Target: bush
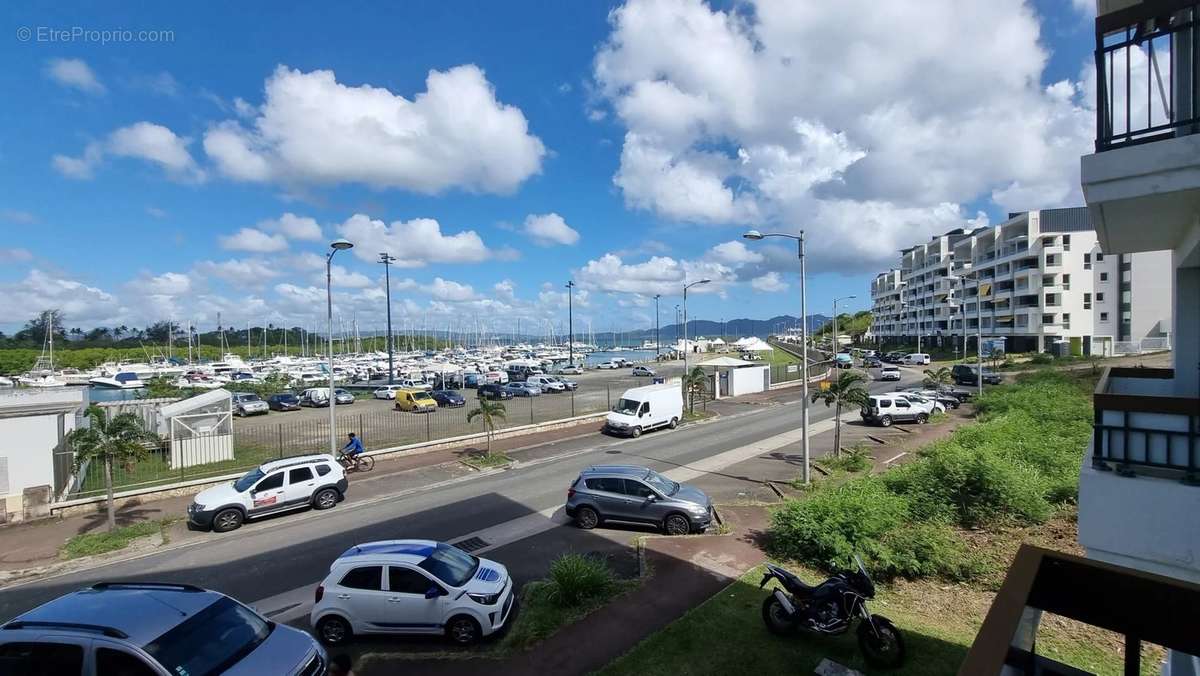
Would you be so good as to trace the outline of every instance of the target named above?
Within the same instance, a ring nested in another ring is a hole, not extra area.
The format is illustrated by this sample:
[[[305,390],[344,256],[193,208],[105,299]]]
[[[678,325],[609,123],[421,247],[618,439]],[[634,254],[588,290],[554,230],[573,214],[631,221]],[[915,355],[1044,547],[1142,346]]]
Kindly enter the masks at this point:
[[[865,471],[873,465],[873,457],[867,448],[860,443],[844,451],[840,457],[830,457],[825,460],[825,464],[834,469],[854,473]]]
[[[614,574],[606,562],[600,558],[573,553],[568,553],[559,557],[552,562],[544,591],[547,599],[560,606],[575,605],[602,596],[610,590],[614,583]]]
[[[1029,360],[1029,364],[1041,365],[1052,364],[1054,361],[1054,356],[1048,353],[1040,352],[1034,354]]]

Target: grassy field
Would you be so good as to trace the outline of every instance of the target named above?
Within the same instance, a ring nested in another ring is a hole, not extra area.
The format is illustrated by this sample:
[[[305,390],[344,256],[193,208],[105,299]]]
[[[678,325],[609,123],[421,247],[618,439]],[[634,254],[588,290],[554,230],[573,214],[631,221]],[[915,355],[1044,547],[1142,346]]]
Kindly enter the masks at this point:
[[[67,541],[60,550],[60,558],[68,560],[85,556],[90,556],[114,551],[125,548],[133,539],[162,533],[167,523],[156,520],[138,523],[110,531],[83,534],[74,536]]]

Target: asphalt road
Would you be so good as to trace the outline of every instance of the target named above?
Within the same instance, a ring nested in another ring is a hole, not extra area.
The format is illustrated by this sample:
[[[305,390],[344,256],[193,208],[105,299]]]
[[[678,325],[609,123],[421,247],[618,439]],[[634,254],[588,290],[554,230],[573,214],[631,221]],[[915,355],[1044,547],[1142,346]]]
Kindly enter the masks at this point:
[[[191,583],[231,595],[280,620],[306,626],[306,610],[316,584],[324,577],[332,560],[352,545],[368,541],[401,538],[425,538],[451,542],[476,534],[489,544],[480,554],[508,565],[518,583],[543,575],[549,560],[562,551],[599,551],[618,556],[625,552],[637,531],[601,528],[584,532],[566,524],[561,509],[569,485],[583,466],[607,463],[644,464],[704,488],[707,474],[760,453],[749,445],[797,430],[798,387],[782,406],[763,407],[708,422],[647,434],[638,439],[618,439],[595,435],[555,443],[551,457],[487,476],[470,475],[389,495],[388,479],[380,477],[370,491],[350,489],[347,501],[329,511],[292,514],[253,523],[229,534],[192,534],[177,547],[138,558],[0,589],[0,618],[5,620],[63,593],[104,580],[150,580]],[[832,410],[819,404],[809,410],[813,424],[832,417]],[[871,391],[892,391],[899,383],[871,383]],[[918,369],[905,371],[905,384],[921,379]]]

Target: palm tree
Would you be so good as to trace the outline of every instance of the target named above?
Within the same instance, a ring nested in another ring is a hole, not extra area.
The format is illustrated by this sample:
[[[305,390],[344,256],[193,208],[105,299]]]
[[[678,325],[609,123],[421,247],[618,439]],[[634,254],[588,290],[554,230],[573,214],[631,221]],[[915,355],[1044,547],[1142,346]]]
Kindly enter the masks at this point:
[[[847,371],[840,374],[837,380],[829,384],[827,388],[818,390],[812,393],[811,402],[823,401],[826,406],[835,405],[835,434],[834,453],[835,457],[840,457],[840,417],[843,407],[855,406],[861,408],[868,404],[869,395],[863,384],[866,380],[863,374],[853,371]]]
[[[491,456],[492,440],[497,420],[506,420],[506,408],[500,401],[493,401],[480,397],[476,408],[468,412],[467,419],[468,424],[477,417],[481,418],[485,426],[487,434],[487,455]]]
[[[128,470],[147,453],[147,444],[156,444],[160,441],[157,436],[143,427],[142,419],[134,413],[121,413],[108,419],[100,406],[92,405],[87,410],[90,426],[73,430],[65,437],[74,454],[74,470],[77,474],[86,463],[97,461],[103,463],[107,502],[107,523],[110,531],[115,529],[115,512],[112,477],[112,465],[118,462]]]
[[[952,371],[947,367],[943,366],[936,369],[925,369],[924,372],[925,377],[924,381],[924,385],[928,387],[932,387],[936,388],[941,386],[950,384],[952,380]]]
[[[705,395],[708,389],[709,379],[707,375],[701,367],[697,366],[683,376],[683,385],[685,393],[688,395],[688,403],[689,413],[694,412],[694,399],[696,394]]]

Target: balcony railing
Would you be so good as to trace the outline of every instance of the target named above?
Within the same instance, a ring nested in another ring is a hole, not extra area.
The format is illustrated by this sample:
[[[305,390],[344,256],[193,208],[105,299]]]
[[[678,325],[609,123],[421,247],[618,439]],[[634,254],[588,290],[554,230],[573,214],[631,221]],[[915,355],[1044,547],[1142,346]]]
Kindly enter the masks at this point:
[[[1098,383],[1094,395],[1093,467],[1103,470],[1115,469],[1121,474],[1132,475],[1135,467],[1153,468],[1181,472],[1187,483],[1200,483],[1200,398],[1174,396],[1172,390],[1173,369],[1127,368],[1107,368]]]
[[[1097,105],[1096,152],[1193,133],[1200,120],[1195,79],[1199,41],[1196,34],[1198,4],[1193,0],[1148,0],[1097,18],[1095,61],[1097,77]]]

